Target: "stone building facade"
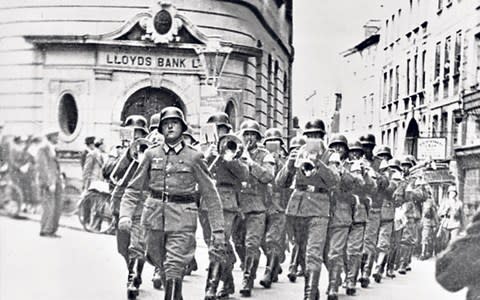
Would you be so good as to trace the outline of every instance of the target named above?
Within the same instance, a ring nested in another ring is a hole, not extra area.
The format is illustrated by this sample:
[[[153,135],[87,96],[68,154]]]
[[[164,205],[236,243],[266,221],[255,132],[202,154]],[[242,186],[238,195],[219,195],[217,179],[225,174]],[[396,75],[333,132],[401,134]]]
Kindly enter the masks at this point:
[[[187,120],[197,133],[210,114],[220,110],[228,113],[237,129],[242,119],[256,119],[264,127],[280,127],[288,134],[291,124],[291,66],[293,59],[292,34],[292,0],[240,1],[217,0],[127,1],[79,0],[73,1],[43,0],[9,1],[0,2],[0,118],[6,121],[7,132],[14,134],[39,133],[44,127],[58,126],[61,130],[60,151],[76,153],[83,149],[84,137],[91,135],[104,137],[108,146],[117,143],[116,129],[130,114],[141,114],[148,117],[168,105],[179,106],[185,113]]]

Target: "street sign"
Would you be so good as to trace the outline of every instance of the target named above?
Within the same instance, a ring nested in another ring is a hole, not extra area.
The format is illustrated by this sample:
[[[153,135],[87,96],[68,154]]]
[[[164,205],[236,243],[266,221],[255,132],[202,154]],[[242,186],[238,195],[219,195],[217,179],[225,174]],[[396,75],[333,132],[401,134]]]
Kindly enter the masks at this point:
[[[439,159],[441,160],[446,159],[446,137],[419,137],[418,140],[418,146],[417,159],[422,160]]]

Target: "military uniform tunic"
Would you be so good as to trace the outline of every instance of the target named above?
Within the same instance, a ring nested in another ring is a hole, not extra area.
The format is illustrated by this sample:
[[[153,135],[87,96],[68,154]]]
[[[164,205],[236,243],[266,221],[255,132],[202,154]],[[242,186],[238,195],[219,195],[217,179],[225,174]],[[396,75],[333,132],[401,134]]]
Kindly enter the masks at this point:
[[[198,210],[196,198],[197,185],[204,202],[208,208],[210,224],[213,232],[224,230],[224,221],[221,202],[214,184],[210,177],[202,154],[182,141],[176,145],[169,146],[168,144],[158,145],[148,149],[133,178],[129,184],[122,199],[123,203],[120,212],[120,218],[125,217],[132,218],[138,202],[141,198],[142,191],[149,191],[150,195],[145,202],[142,217],[142,224],[147,228],[147,256],[156,266],[160,267],[164,264],[166,279],[182,278],[184,268],[193,258],[195,247],[195,234]]]

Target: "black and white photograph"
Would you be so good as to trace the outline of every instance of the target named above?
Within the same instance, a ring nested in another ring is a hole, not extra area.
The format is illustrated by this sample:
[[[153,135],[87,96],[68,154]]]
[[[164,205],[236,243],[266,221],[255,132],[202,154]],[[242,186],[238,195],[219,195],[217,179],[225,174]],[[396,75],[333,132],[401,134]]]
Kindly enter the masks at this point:
[[[228,299],[349,300],[480,300],[480,0],[16,0],[1,0],[0,5],[0,300],[224,300]]]

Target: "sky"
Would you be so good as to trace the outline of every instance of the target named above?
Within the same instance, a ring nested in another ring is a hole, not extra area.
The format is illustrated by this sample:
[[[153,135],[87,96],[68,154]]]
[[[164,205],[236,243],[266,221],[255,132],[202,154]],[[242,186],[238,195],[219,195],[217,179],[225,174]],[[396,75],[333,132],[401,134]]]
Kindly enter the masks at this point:
[[[317,103],[326,97],[336,92],[341,92],[341,58],[340,53],[359,43],[364,37],[363,25],[370,19],[381,19],[381,0],[294,0],[293,39],[295,54],[293,65],[292,85],[293,105],[293,116],[299,116],[301,123],[312,115],[312,102]],[[305,98],[311,95],[316,91],[310,102],[305,102]]]

